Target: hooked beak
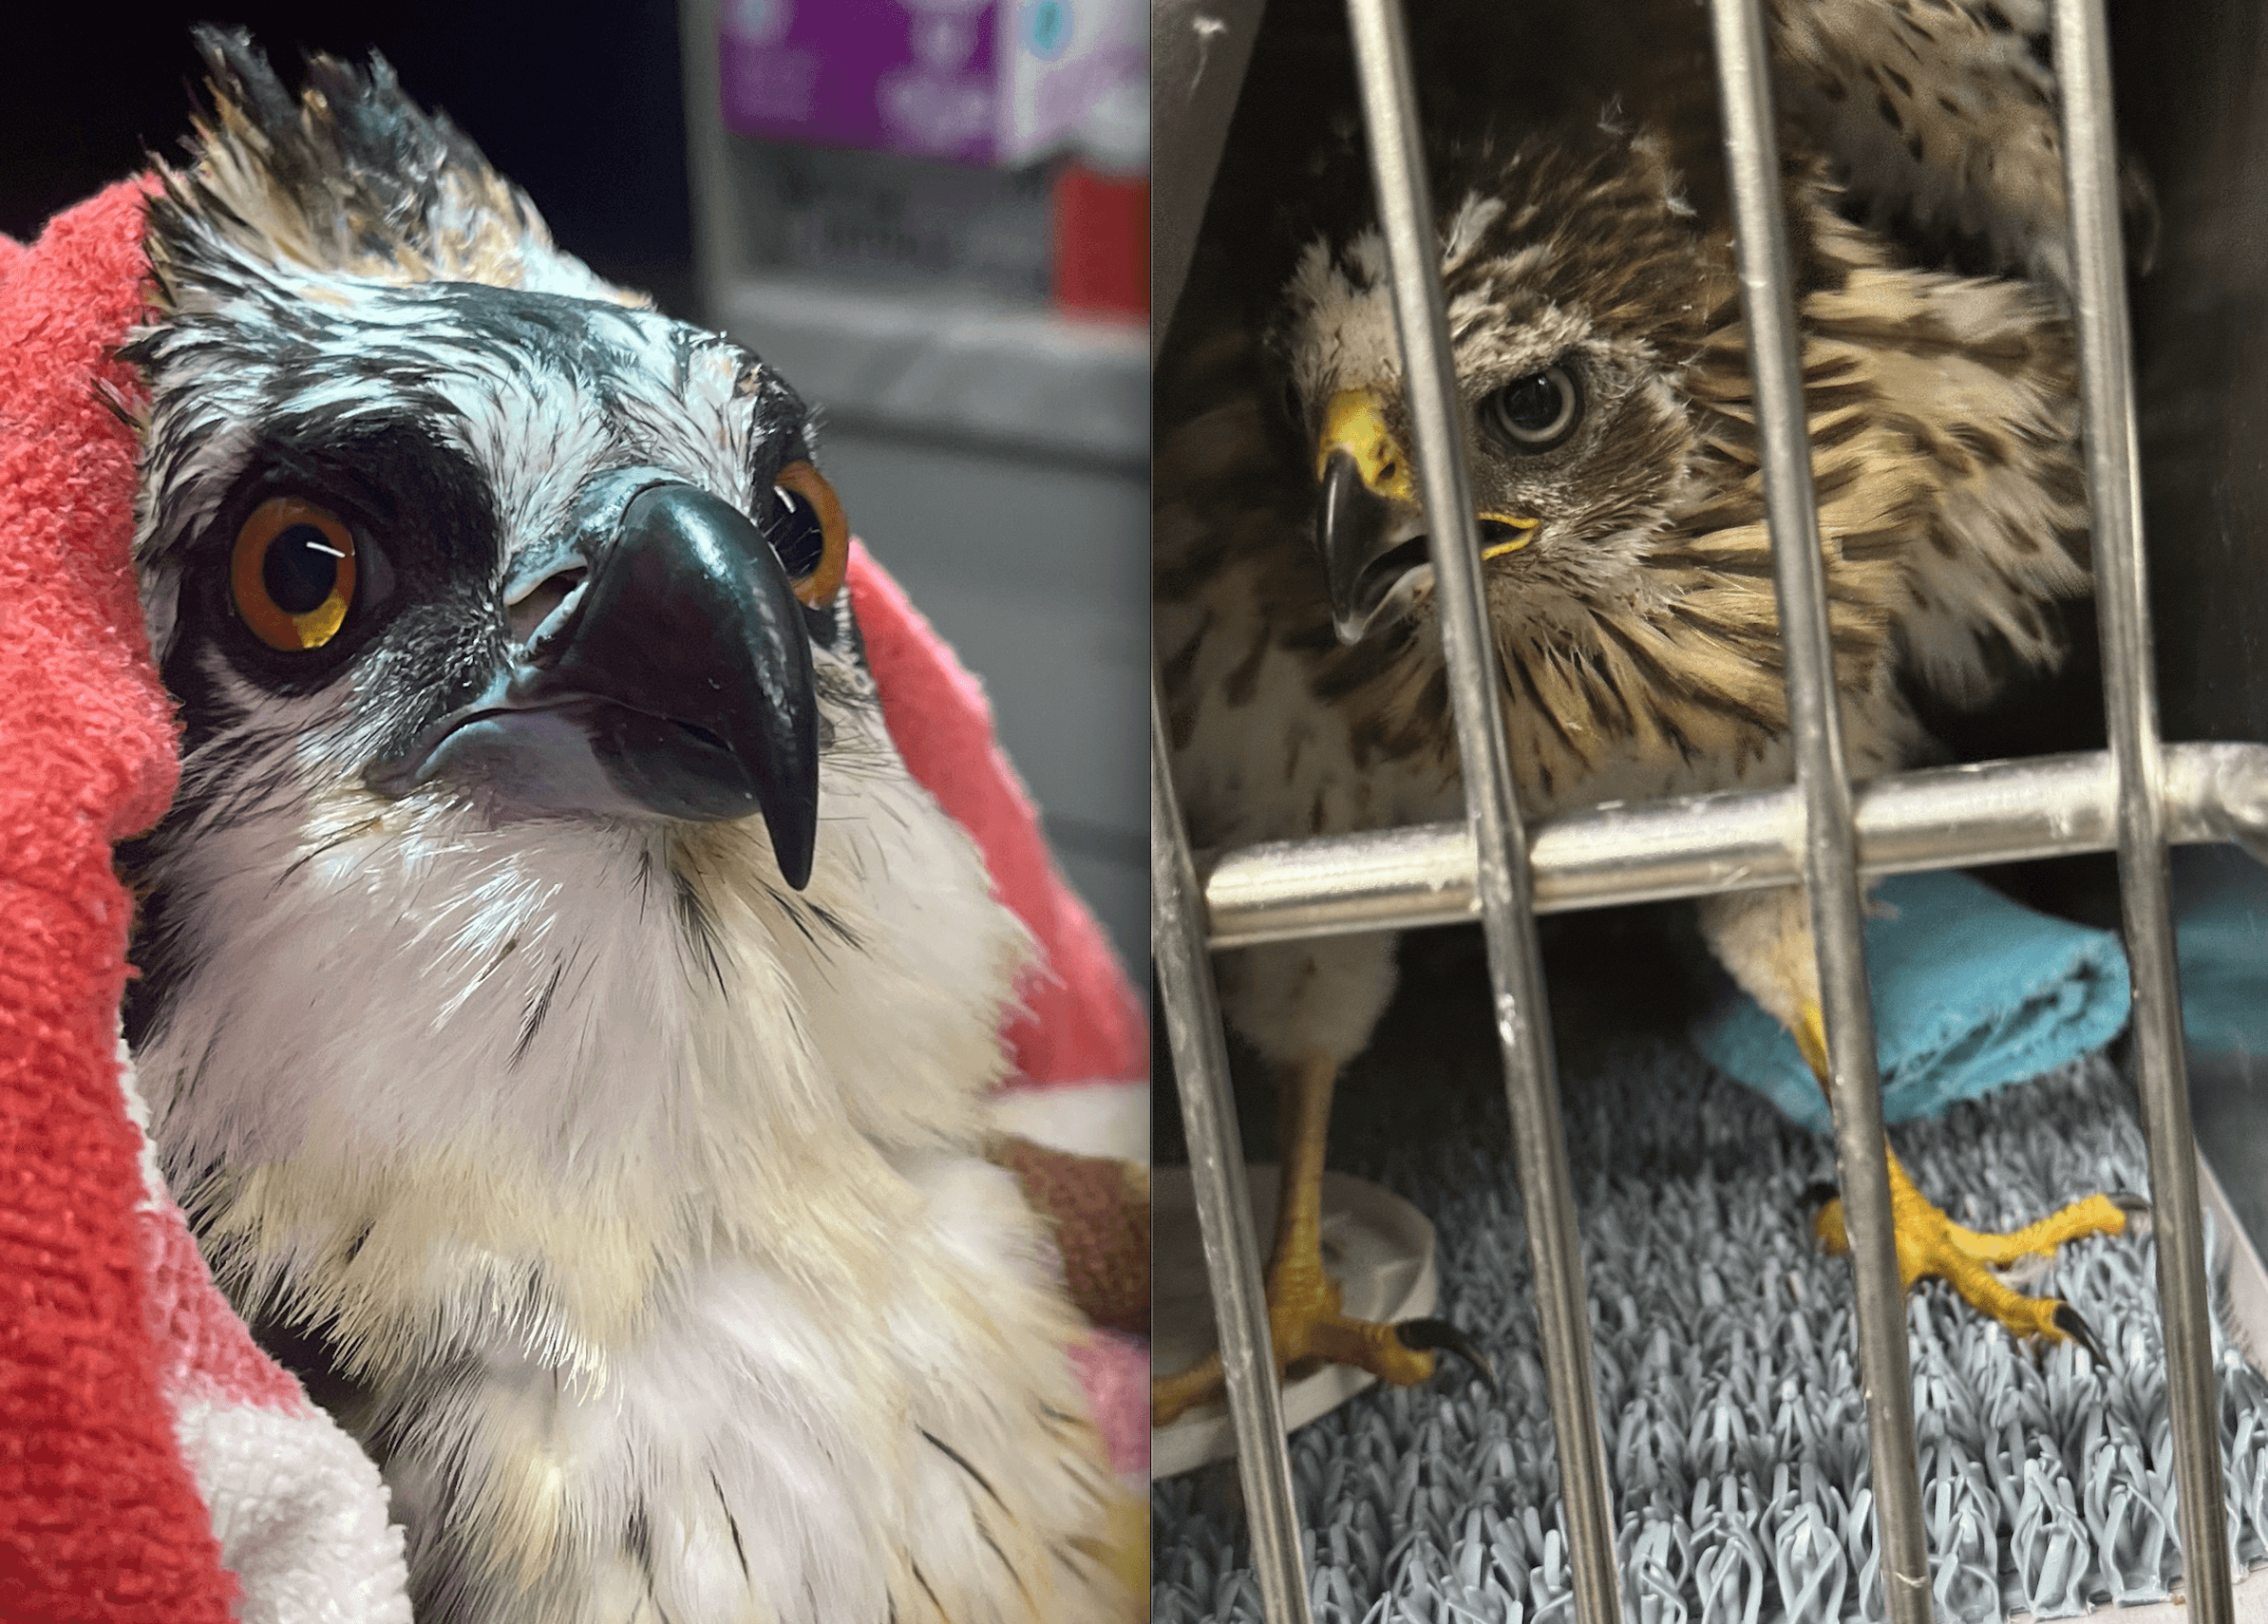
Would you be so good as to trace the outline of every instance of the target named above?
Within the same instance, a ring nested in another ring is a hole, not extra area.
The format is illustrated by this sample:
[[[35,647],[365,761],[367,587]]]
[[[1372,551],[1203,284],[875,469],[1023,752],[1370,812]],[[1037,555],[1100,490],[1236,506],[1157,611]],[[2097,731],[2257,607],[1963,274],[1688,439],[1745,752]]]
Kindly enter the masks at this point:
[[[1320,485],[1315,538],[1324,566],[1336,633],[1342,645],[1359,641],[1378,619],[1404,581],[1431,565],[1424,511],[1417,499],[1411,461],[1386,424],[1382,401],[1373,389],[1341,389],[1329,404],[1317,450],[1316,476]],[[1484,561],[1516,552],[1532,540],[1540,519],[1484,512],[1480,517]]]
[[[819,739],[817,694],[804,612],[776,554],[753,521],[728,503],[695,487],[649,476],[626,500],[615,482],[596,525],[555,555],[556,579],[574,582],[477,699],[425,729],[402,757],[371,766],[365,779],[378,792],[396,795],[437,779],[482,793],[509,814],[711,821],[763,815],[784,879],[802,890],[811,872],[817,822]]]

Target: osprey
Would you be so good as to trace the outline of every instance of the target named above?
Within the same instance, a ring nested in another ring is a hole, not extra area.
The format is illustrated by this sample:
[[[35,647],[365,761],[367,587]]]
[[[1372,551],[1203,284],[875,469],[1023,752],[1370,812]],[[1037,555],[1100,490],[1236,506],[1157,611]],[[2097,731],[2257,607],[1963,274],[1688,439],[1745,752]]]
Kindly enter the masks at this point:
[[[1449,339],[1461,397],[1510,758],[1527,813],[1787,782],[1792,770],[1749,367],[1702,9],[1673,0],[1636,8],[1432,10],[1418,47]],[[2055,285],[2065,261],[2061,169],[2039,8],[1951,0],[1786,0],[1770,11],[1813,461],[1848,765],[1861,779],[1897,770],[1926,751],[1912,688],[1975,704],[2006,670],[2052,665],[2061,651],[2052,602],[2088,590],[2073,348]],[[1271,15],[1285,33],[1278,65],[1257,58],[1182,307],[1160,358],[1155,578],[1162,669],[1177,778],[1199,843],[1232,844],[1461,817],[1463,802],[1386,260],[1351,119],[1323,141],[1328,29]],[[1318,1252],[1323,1134],[1337,1071],[1365,1047],[1393,987],[1392,938],[1375,935],[1250,949],[1222,964],[1224,1010],[1278,1074],[1286,1175],[1269,1290],[1277,1357],[1349,1362],[1398,1382],[1423,1380],[1450,1338],[1432,1321],[1398,1328],[1349,1320]],[[1906,1282],[1937,1275],[2018,1335],[2088,1337],[2069,1305],[2017,1295],[1993,1271],[2074,1236],[2123,1228],[2129,1209],[2098,1195],[2011,1238],[1959,1229],[1891,1161],[1899,1253]],[[1799,890],[1710,897],[1700,915],[1713,952],[1825,1075],[1813,949]],[[1219,1390],[1212,1361],[1154,1389],[1161,1420]],[[2032,279],[1949,273],[1948,255],[1977,270],[2032,272]],[[1818,1225],[1840,1247],[1840,1203]]]
[[[310,1340],[349,1392],[342,1417],[385,1468],[423,1620],[1089,1620],[1131,1610],[1107,1568],[1103,1522],[1116,1499],[1066,1354],[1074,1327],[1041,1224],[982,1149],[985,1095],[1007,1067],[997,1029],[1029,948],[967,836],[910,777],[889,740],[843,587],[849,532],[814,456],[812,413],[779,374],[725,338],[667,319],[554,247],[535,211],[450,124],[406,101],[388,69],[316,58],[293,99],[242,35],[200,31],[216,108],[147,217],[155,313],[126,350],[149,384],[136,548],[154,651],[183,724],[181,789],[167,820],[121,857],[142,903],[126,1023],[163,1164],[224,1285],[249,1316]]]

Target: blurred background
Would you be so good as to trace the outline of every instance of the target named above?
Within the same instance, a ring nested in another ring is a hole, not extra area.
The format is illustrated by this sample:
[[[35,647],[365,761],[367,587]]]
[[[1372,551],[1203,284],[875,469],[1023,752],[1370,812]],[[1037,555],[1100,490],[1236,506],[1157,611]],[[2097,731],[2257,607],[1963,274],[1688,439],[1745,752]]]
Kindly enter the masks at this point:
[[[123,6],[12,8],[0,58],[0,234],[33,236],[48,216],[159,157],[177,158],[203,76],[187,33],[200,20],[248,27],[290,78],[303,50],[386,54],[412,97],[448,113],[537,203],[559,242],[612,280],[649,291],[667,312],[721,328],[781,369],[823,413],[820,456],[860,534],[988,687],[1007,746],[1029,784],[1064,865],[1138,977],[1147,969],[1146,646],[1147,642],[1147,9],[1142,0],[633,0],[581,9],[520,0],[132,0]]]

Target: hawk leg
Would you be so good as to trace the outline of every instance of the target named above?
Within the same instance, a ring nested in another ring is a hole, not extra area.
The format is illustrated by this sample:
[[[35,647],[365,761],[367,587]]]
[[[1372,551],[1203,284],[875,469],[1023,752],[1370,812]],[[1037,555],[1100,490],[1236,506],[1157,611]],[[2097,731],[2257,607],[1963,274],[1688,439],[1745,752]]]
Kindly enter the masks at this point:
[[[1494,1381],[1485,1362],[1455,1328],[1429,1318],[1394,1325],[1352,1319],[1342,1313],[1342,1289],[1326,1274],[1322,1255],[1322,1180],[1329,1116],[1338,1067],[1336,1060],[1317,1057],[1285,1066],[1280,1076],[1280,1173],[1275,1243],[1265,1280],[1271,1335],[1279,1374],[1321,1362],[1354,1366],[1394,1385],[1409,1386],[1427,1380],[1436,1369],[1435,1349],[1455,1351]],[[1152,1388],[1152,1426],[1166,1426],[1191,1407],[1220,1396],[1224,1385],[1220,1358],[1217,1351],[1185,1371],[1156,1380]]]
[[[2101,1364],[2107,1362],[2084,1320],[2070,1304],[2059,1299],[2028,1297],[2010,1288],[1994,1270],[2051,1253],[2063,1243],[2089,1236],[2118,1234],[2148,1208],[2135,1198],[2095,1194],[2009,1235],[1979,1232],[1956,1224],[1919,1191],[1893,1152],[1888,1164],[1896,1251],[1902,1283],[1909,1289],[1921,1277],[1942,1278],[1969,1304],[2019,1337],[2038,1336],[2051,1341],[2076,1340]],[[1823,1017],[1817,1003],[1804,1002],[1790,1032],[1824,1090],[1828,1073]],[[1814,1230],[1831,1255],[1848,1251],[1842,1200],[1828,1199],[1814,1218]]]

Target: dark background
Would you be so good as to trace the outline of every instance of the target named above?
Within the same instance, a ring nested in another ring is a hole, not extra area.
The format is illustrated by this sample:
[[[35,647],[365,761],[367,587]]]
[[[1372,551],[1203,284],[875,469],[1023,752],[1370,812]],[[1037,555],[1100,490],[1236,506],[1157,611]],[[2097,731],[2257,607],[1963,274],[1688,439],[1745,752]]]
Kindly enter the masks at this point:
[[[393,64],[410,96],[447,112],[500,169],[531,195],[561,244],[612,280],[651,291],[667,311],[691,308],[690,234],[675,0],[615,0],[603,8],[521,0],[338,0],[319,6],[277,0],[131,0],[118,6],[70,0],[20,7],[0,23],[0,233],[26,238],[50,215],[143,166],[147,152],[178,161],[194,96],[202,100],[203,68],[189,44],[189,27],[202,21],[249,27],[291,84],[307,48],[361,58],[374,47]]]

